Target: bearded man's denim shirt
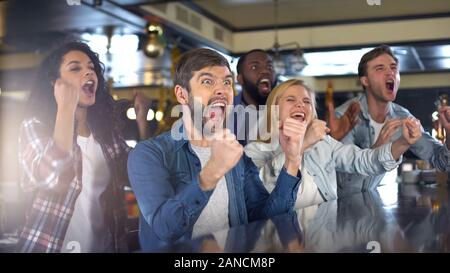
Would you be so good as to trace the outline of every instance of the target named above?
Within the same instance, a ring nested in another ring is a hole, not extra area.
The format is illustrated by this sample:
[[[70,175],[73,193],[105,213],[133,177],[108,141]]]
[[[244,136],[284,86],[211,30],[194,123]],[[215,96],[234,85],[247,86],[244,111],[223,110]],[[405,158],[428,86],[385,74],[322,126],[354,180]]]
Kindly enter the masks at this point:
[[[199,174],[201,170],[201,164],[185,135],[183,126],[178,126],[178,133],[183,136],[178,139],[174,139],[170,131],[148,140],[139,143],[130,153],[128,161],[128,169],[129,177],[133,190],[136,195],[141,214],[139,235],[142,251],[158,251],[182,240],[190,239],[194,225],[208,201],[213,191],[202,191],[199,185]],[[237,164],[225,175],[229,197],[229,223],[231,227],[244,224],[255,220],[264,219],[293,210],[301,176],[290,176],[284,168],[278,178],[277,186],[271,194],[267,192],[260,179],[257,168],[247,156],[243,155]]]

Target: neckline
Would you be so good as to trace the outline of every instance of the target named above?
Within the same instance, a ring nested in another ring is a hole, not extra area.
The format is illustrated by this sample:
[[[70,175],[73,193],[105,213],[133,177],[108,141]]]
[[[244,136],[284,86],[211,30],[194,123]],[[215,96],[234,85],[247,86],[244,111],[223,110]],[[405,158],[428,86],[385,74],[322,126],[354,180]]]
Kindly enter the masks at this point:
[[[211,147],[203,147],[195,145],[191,143],[191,145],[190,143],[191,147],[194,151],[201,152],[206,152],[210,151]]]
[[[77,139],[86,140],[90,139],[92,137],[92,133],[87,137],[79,135],[77,135]]]

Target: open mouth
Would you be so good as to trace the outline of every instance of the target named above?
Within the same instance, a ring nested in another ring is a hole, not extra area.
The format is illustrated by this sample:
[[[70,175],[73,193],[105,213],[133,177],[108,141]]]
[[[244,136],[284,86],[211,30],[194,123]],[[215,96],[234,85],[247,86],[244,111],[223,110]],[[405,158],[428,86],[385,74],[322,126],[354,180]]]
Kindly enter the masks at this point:
[[[209,104],[208,109],[208,115],[211,120],[222,120],[225,115],[225,111],[227,104],[225,100],[220,99],[220,100],[213,101],[213,102]]]
[[[259,79],[258,86],[259,88],[265,92],[269,92],[271,89],[271,82],[268,78],[264,78],[260,80]]]
[[[306,117],[305,113],[301,112],[296,112],[292,113],[290,117],[294,119],[298,120],[302,122],[305,121]]]
[[[392,92],[394,91],[394,82],[393,80],[389,80],[387,81],[386,82],[386,88]]]
[[[90,96],[94,96],[95,94],[95,82],[92,80],[87,80],[82,87],[82,89],[85,93],[86,95]]]

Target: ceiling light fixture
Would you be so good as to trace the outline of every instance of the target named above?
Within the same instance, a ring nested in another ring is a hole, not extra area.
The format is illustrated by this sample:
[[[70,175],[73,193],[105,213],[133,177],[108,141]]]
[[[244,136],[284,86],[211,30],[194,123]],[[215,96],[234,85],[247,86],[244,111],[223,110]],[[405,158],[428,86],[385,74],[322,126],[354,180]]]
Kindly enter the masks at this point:
[[[163,30],[161,26],[157,24],[153,23],[149,23],[146,27],[146,31],[148,35],[148,37],[147,41],[144,45],[143,52],[144,50],[145,55],[149,57],[150,58],[156,58],[162,56],[164,53],[166,43],[163,36]]]
[[[274,31],[275,35],[274,39],[274,43],[271,49],[270,49],[273,53],[273,58],[275,69],[278,75],[294,75],[299,73],[306,67],[307,63],[303,55],[303,51],[301,48],[299,43],[295,41],[282,44],[279,43],[278,32],[278,0],[273,0],[274,6]],[[282,54],[282,48],[293,49],[292,54],[286,55]]]

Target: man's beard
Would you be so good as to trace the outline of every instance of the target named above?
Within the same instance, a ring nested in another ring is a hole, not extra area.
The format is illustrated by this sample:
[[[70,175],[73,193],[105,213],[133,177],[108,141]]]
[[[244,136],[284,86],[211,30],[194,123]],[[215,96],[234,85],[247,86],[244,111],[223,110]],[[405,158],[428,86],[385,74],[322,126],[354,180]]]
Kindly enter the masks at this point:
[[[223,117],[222,124],[216,124],[211,127],[213,128],[204,128],[208,125],[206,124],[211,125],[211,121],[210,117],[206,116],[204,116],[208,111],[207,112],[207,108],[211,103],[211,98],[208,102],[208,106],[204,106],[204,105],[195,101],[193,96],[190,93],[189,96],[188,106],[190,110],[191,114],[191,120],[193,121],[195,129],[201,134],[205,134],[208,135],[222,129],[225,129],[226,121],[226,109],[224,114],[223,112]],[[199,111],[201,108],[201,113],[197,113],[197,115],[201,115],[201,123],[195,121],[194,116],[196,116],[194,110]],[[222,127],[220,128],[217,127]]]
[[[270,93],[270,92],[265,96],[260,93],[259,90],[258,86],[251,82],[246,80],[244,76],[243,79],[243,83],[242,85],[243,89],[247,91],[250,96],[254,99],[258,106],[259,105],[265,105],[267,100],[267,98]],[[276,86],[277,80],[276,78],[275,80],[271,85],[271,91]]]

